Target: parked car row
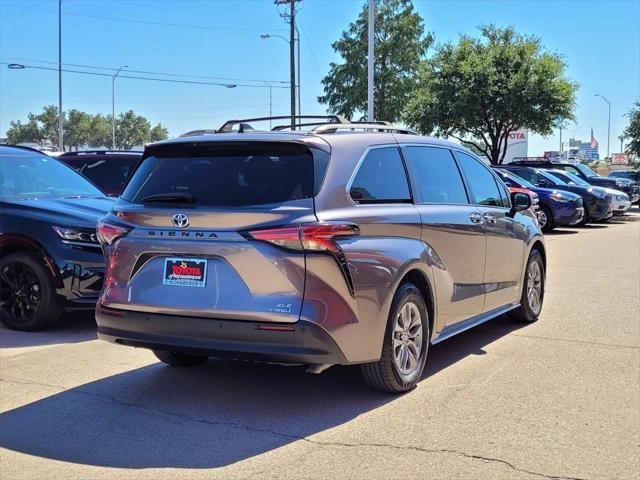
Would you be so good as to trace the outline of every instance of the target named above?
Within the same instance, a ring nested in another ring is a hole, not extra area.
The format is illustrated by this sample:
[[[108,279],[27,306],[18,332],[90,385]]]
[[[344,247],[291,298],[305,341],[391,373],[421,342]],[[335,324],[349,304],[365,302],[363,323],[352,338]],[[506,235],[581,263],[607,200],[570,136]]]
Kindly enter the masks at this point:
[[[543,305],[546,259],[543,230],[607,219],[631,206],[625,194],[585,184],[582,178],[554,166],[503,165],[492,169],[459,144],[421,136],[385,123],[346,122],[338,116],[322,122],[311,116],[310,131],[283,131],[289,124],[264,133],[243,126],[256,119],[229,122],[217,131],[147,145],[144,152],[93,151],[62,154],[56,160],[32,149],[0,146],[0,320],[10,328],[33,331],[55,323],[65,309],[95,308],[99,338],[122,345],[148,348],[167,365],[197,365],[211,355],[305,364],[316,374],[334,364],[361,364],[365,381],[376,390],[403,392],[415,386],[425,366],[429,346],[506,312],[519,321],[536,322]]]

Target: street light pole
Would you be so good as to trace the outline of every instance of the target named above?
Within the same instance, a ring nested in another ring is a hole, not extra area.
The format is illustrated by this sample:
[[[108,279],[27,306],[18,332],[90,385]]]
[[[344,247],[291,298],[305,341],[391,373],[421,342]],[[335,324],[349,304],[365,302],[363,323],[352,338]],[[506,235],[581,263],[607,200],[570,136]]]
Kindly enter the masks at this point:
[[[298,76],[297,93],[298,110],[298,114],[301,115],[301,111],[300,76],[300,36],[297,27],[295,29],[297,37],[297,72]],[[270,34],[266,33],[260,35],[260,39],[279,38],[291,45],[290,40],[280,35],[274,34]],[[292,89],[292,92],[295,92],[295,85]],[[270,116],[271,114],[271,100],[270,102]],[[270,100],[271,98],[271,87],[270,85]],[[295,109],[294,114],[295,116]]]
[[[301,45],[300,34],[296,25],[295,29],[297,37],[297,83],[297,97],[298,111],[298,115],[301,115],[301,74],[300,51]]]
[[[62,24],[61,15],[61,8],[62,0],[58,0],[58,5],[58,51],[59,55],[58,70],[58,78],[59,82],[58,89],[58,137],[58,151],[64,151],[63,132],[63,121],[62,98],[62,43],[61,28]]]
[[[607,98],[600,94],[596,94],[595,96],[597,96],[603,99],[608,105],[608,121],[607,152],[607,158],[609,158],[610,148],[610,138],[611,116],[611,103]]]
[[[368,56],[367,79],[367,121],[374,121],[374,43],[375,21],[375,0],[369,0],[368,7]]]
[[[115,80],[123,69],[129,66],[124,65],[120,66],[115,75],[112,76],[112,149],[116,150],[115,129]]]

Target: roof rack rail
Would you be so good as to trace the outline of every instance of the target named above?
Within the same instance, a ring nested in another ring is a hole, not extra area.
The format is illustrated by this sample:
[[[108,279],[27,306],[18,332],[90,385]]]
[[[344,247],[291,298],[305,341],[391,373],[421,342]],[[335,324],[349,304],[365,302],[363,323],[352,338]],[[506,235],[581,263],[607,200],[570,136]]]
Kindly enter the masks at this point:
[[[316,127],[311,130],[311,133],[336,133],[340,130],[354,131],[355,130],[372,131],[390,133],[397,133],[413,135],[418,135],[415,131],[402,127],[395,126],[387,122],[371,122],[357,121],[355,122],[351,122],[344,124],[324,124]]]
[[[276,126],[271,129],[273,131],[278,131],[290,128],[323,125],[329,123],[338,123],[347,124],[351,122],[339,115],[284,115],[282,116],[276,116],[260,117],[244,119],[229,120],[222,125],[217,131],[219,133],[231,133],[234,126],[238,126],[238,133],[255,130],[251,127],[250,122],[255,122],[279,120],[288,120],[294,122]],[[296,120],[306,120],[304,119],[315,120],[324,120],[320,121],[295,123]]]
[[[536,156],[538,157],[514,157],[510,163],[515,164],[554,164],[546,157],[542,157]]]
[[[59,157],[69,157],[87,155],[104,155],[115,154],[119,155],[136,154],[141,154],[144,152],[141,150],[134,150],[100,149],[95,149],[93,150],[87,150],[73,151],[65,152],[59,155]]]

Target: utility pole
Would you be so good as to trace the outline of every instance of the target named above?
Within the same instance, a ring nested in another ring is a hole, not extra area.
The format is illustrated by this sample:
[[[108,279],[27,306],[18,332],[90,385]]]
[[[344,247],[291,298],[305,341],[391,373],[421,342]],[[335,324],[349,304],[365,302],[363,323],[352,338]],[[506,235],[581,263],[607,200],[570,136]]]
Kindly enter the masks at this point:
[[[120,66],[116,73],[112,78],[112,149],[116,149],[116,129],[115,122],[116,124],[115,115],[115,81],[118,76],[123,69],[129,67],[126,65],[122,65],[124,66]]]
[[[64,151],[63,134],[63,121],[62,98],[62,43],[61,28],[62,24],[61,15],[61,8],[62,0],[58,0],[58,5],[58,51],[59,55],[58,70],[59,83],[58,88],[58,136],[59,134],[58,143],[58,151]]]
[[[291,125],[295,124],[296,106],[296,63],[295,59],[296,55],[295,49],[296,33],[297,28],[295,24],[296,8],[296,3],[302,0],[274,0],[275,5],[289,5],[289,13],[282,13],[281,17],[285,19],[289,24],[289,44],[290,50],[289,54],[290,60],[290,101],[291,105],[290,109],[291,121]]]
[[[368,5],[368,57],[367,80],[367,121],[374,121],[374,44],[375,22],[375,0],[369,0]]]

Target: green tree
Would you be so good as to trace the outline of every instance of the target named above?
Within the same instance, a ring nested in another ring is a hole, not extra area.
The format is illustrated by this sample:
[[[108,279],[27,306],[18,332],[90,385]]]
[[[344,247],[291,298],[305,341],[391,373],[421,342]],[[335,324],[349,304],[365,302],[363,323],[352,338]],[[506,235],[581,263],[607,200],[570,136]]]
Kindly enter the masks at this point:
[[[44,141],[41,129],[34,114],[30,113],[28,117],[27,123],[23,123],[19,120],[10,122],[10,128],[6,131],[8,144],[31,143],[36,143],[41,146],[44,144]]]
[[[63,138],[66,146],[77,151],[79,148],[89,143],[92,116],[76,109],[71,110],[66,112],[64,120],[64,136]]]
[[[151,127],[150,123],[145,117],[137,115],[132,109],[127,112],[120,114],[116,121],[116,147],[125,150],[129,150],[137,145],[143,144],[150,140],[150,133]]]
[[[44,141],[56,146],[58,145],[59,131],[58,118],[58,110],[56,106],[52,105],[46,105],[40,114],[36,115],[35,118],[40,125],[42,136]],[[63,126],[64,124],[64,114],[63,116]]]
[[[627,115],[629,119],[629,124],[624,132],[625,137],[629,139],[629,143],[627,145],[626,152],[640,157],[640,102],[636,102],[634,106]]]
[[[86,142],[87,145],[92,148],[98,148],[102,147],[111,148],[112,142],[112,124],[110,115],[106,116],[101,114],[98,114],[91,116],[88,136]]]
[[[572,119],[578,85],[565,76],[566,65],[561,56],[544,51],[538,38],[520,35],[511,27],[501,29],[491,25],[480,27],[482,38],[476,39],[462,35],[457,44],[449,43],[442,45],[431,60],[425,63],[419,74],[419,85],[407,107],[405,119],[407,123],[421,132],[452,137],[473,145],[494,164],[501,163],[504,158],[510,133],[523,128],[542,135],[550,135],[554,126],[564,119]]]
[[[168,138],[168,130],[159,123],[158,123],[151,129],[149,139],[151,142],[163,140]]]
[[[417,70],[433,40],[432,34],[426,34],[422,17],[415,12],[411,0],[376,0],[375,39],[375,68],[374,79],[375,87],[374,118],[391,121],[398,120],[407,101],[415,87]],[[343,32],[340,39],[332,44],[333,49],[341,55],[343,63],[331,63],[329,74],[322,79],[325,95],[317,97],[320,103],[328,105],[330,111],[350,118],[357,113],[364,114],[367,109],[367,50],[368,10],[366,4],[356,21],[350,24],[347,30]]]

